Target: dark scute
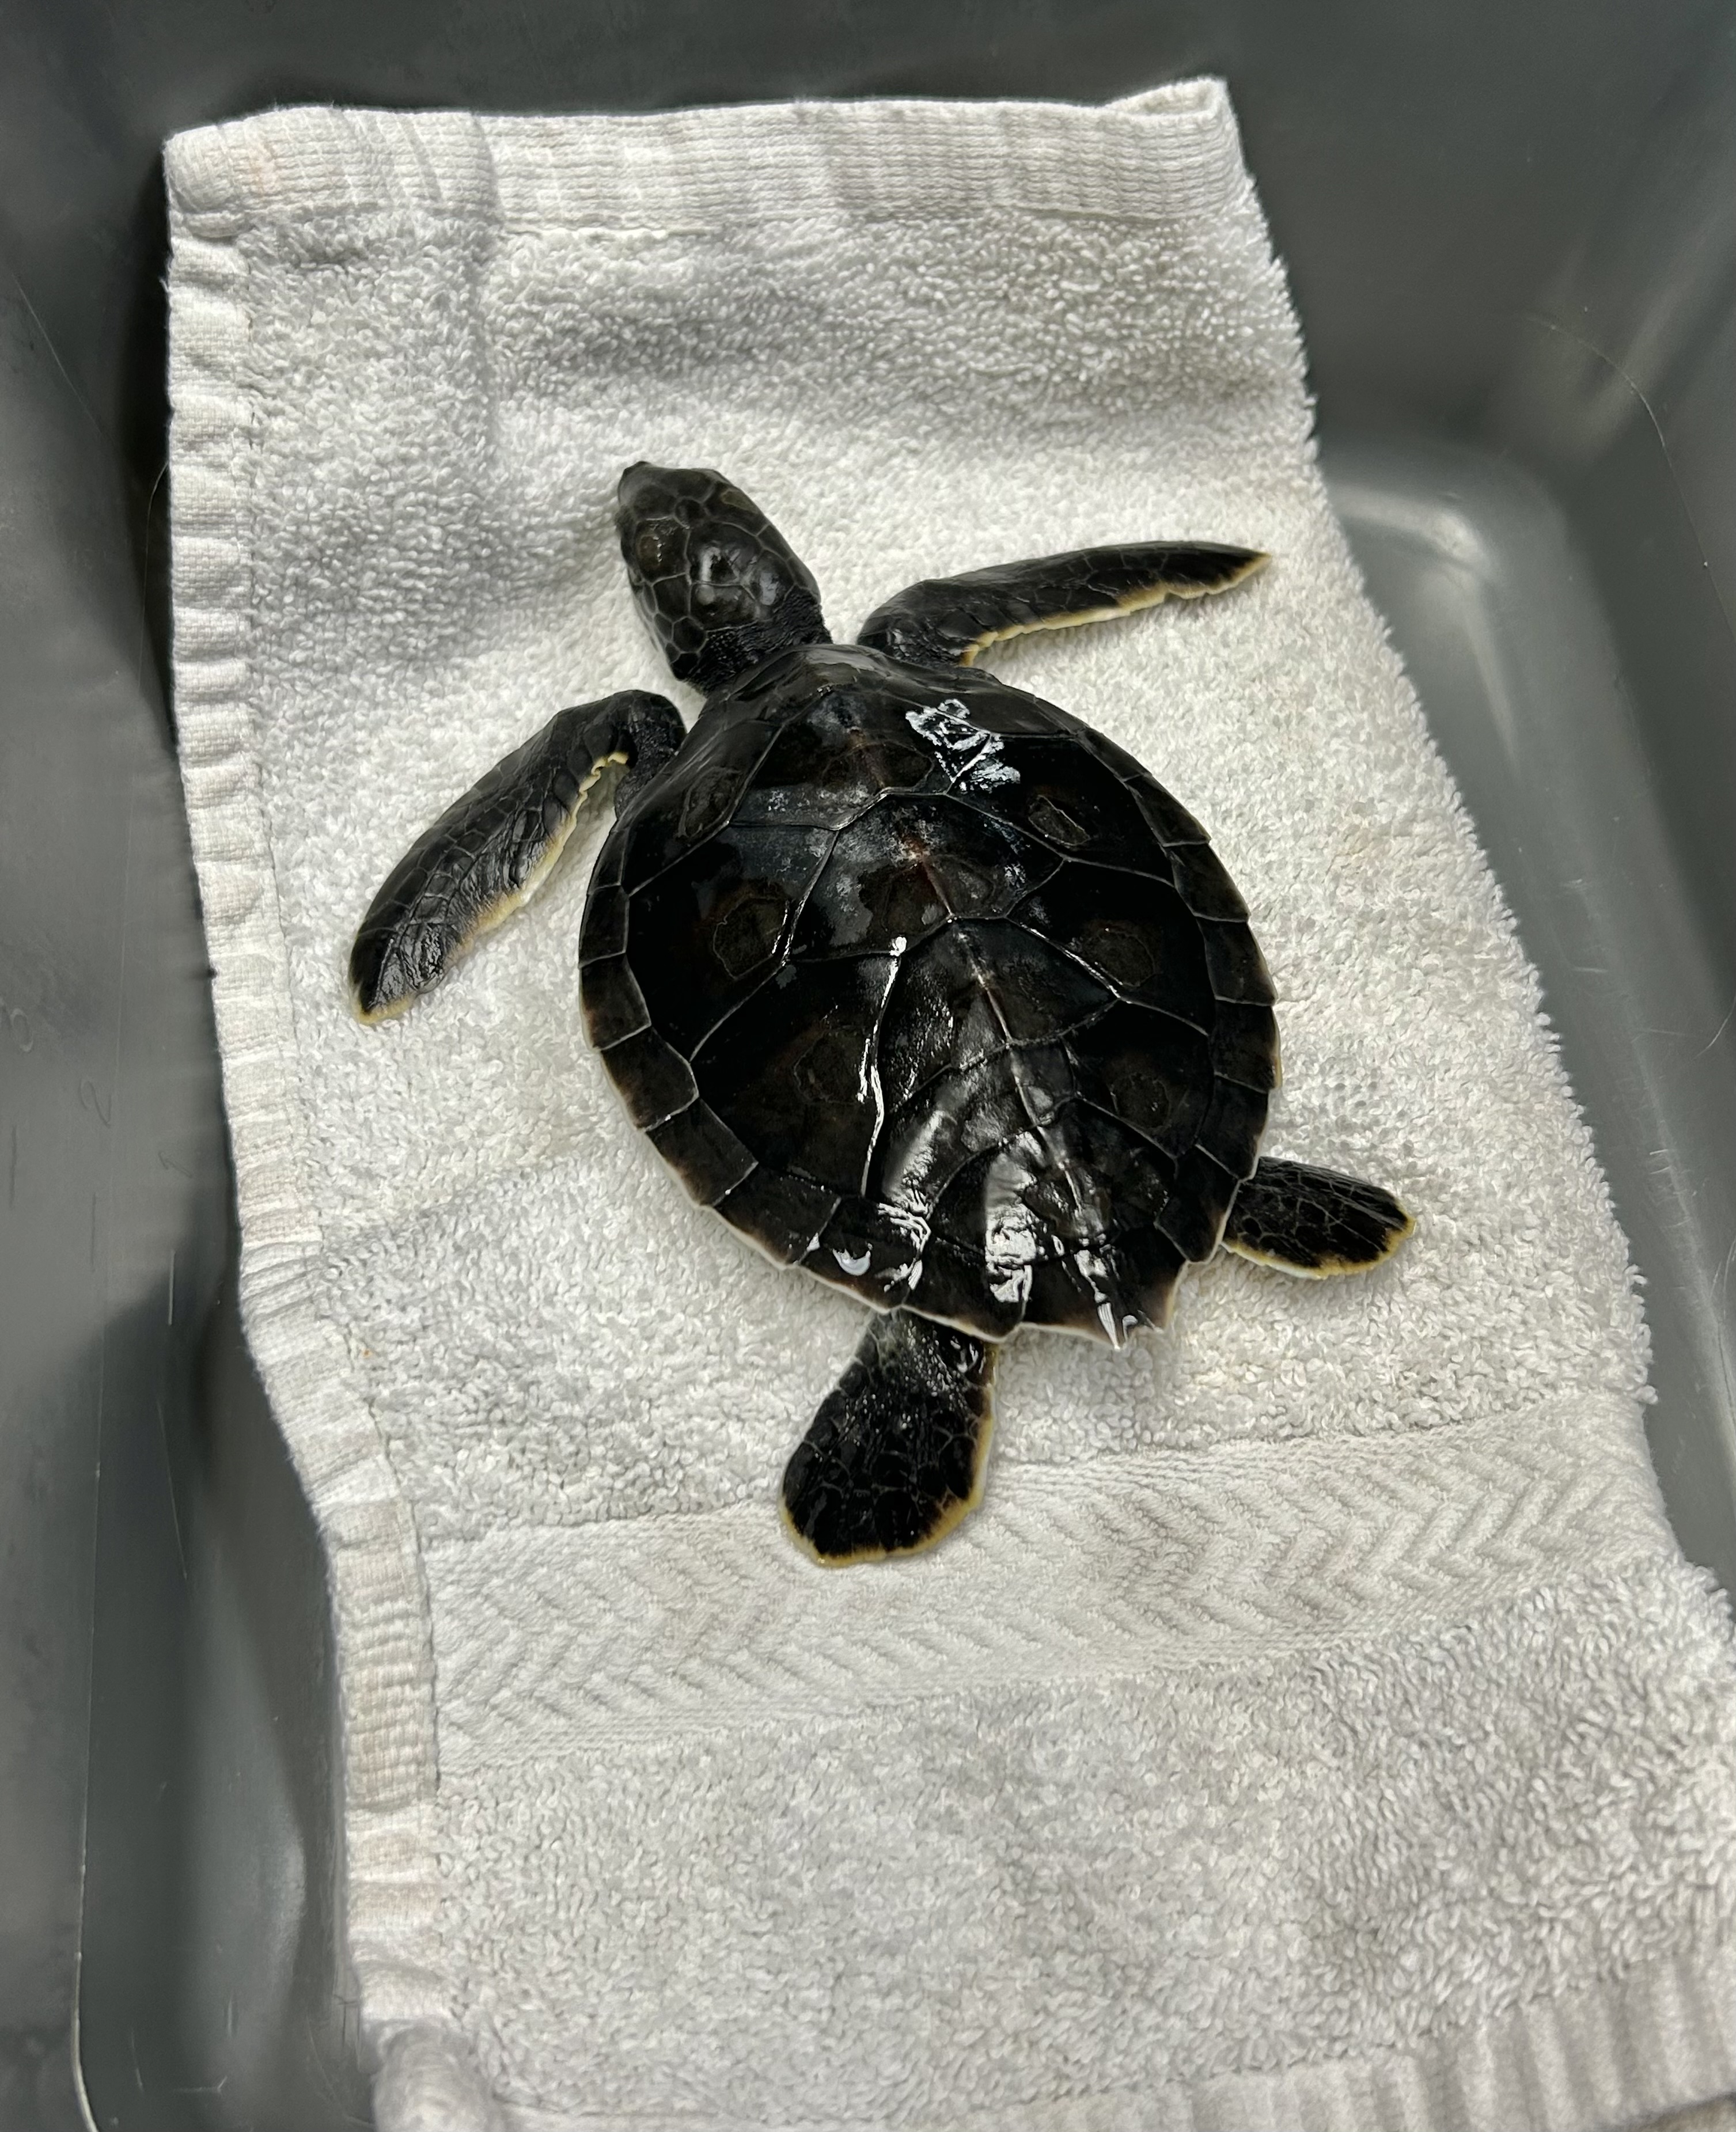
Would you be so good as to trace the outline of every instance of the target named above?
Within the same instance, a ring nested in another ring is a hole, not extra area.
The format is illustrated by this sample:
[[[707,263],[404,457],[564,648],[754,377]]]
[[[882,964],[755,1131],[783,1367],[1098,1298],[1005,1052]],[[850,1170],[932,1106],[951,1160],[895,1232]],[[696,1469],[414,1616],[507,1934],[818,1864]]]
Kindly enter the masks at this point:
[[[701,716],[709,716],[725,708],[740,708],[752,718],[776,724],[794,697],[813,693],[807,681],[809,646],[789,647],[758,663],[711,696]]]
[[[1169,1322],[1177,1280],[1185,1260],[1175,1246],[1154,1227],[1125,1232],[1098,1251],[1080,1251],[1046,1262],[1036,1270],[1025,1321],[1119,1344],[1139,1325],[1161,1327]]]
[[[1142,815],[1166,848],[1206,844],[1209,841],[1208,833],[1179,801],[1153,778],[1142,771],[1128,780],[1128,787]]]
[[[971,723],[987,734],[1007,740],[1017,737],[1042,740],[1060,738],[1070,743],[1079,724],[1069,714],[1028,692],[1012,688],[987,672],[954,670],[945,676],[946,700],[962,703]]]
[[[738,819],[808,822],[839,828],[874,803],[882,791],[906,791],[945,784],[945,774],[929,751],[918,745],[900,709],[853,686],[825,694],[785,724],[758,767],[738,810]]]
[[[594,898],[600,889],[619,886],[627,855],[628,826],[625,819],[618,815],[608,831],[592,868],[587,896]]]
[[[843,1026],[821,1026],[796,1055],[793,1071],[796,1087],[805,1099],[817,1105],[835,1102],[841,1089],[854,1088],[858,1077],[863,1046],[858,1027],[847,1024]]]
[[[686,1062],[652,1029],[646,1029],[602,1052],[601,1056],[635,1123],[646,1130],[666,1120],[693,1101],[696,1092],[693,1074]]]
[[[988,735],[1068,736],[1086,730],[1069,713],[1031,693],[1010,686],[986,669],[971,670],[945,663],[939,670],[913,665],[876,649],[861,646],[830,647],[805,655],[816,662],[849,660],[856,685],[871,685],[876,695],[921,713],[951,705],[979,731]]]
[[[1176,848],[1171,856],[1176,884],[1188,907],[1202,918],[1245,920],[1248,915],[1247,905],[1220,861],[1209,846],[1204,844]]]
[[[1040,793],[1032,800],[1027,818],[1029,826],[1045,838],[1075,852],[1092,843],[1092,832],[1070,814],[1049,794]]]
[[[1257,1091],[1269,1091],[1277,1085],[1277,1044],[1276,1025],[1269,1007],[1261,1003],[1220,1001],[1211,1043],[1211,1056],[1215,1072]]]
[[[1075,950],[1099,975],[1105,976],[1122,991],[1136,993],[1157,977],[1164,960],[1150,929],[1131,918],[1119,916],[1091,919],[1081,929],[1074,944]]]
[[[933,684],[928,678],[910,674],[897,664],[858,646],[830,644],[805,650],[801,655],[802,663],[817,687],[826,689],[870,689],[874,694],[921,704],[931,699]]]
[[[1167,1325],[1172,1311],[1177,1283],[1186,1261],[1171,1240],[1157,1227],[1124,1234],[1117,1242],[1117,1263],[1125,1293],[1137,1298],[1138,1308],[1147,1323],[1159,1328]]]
[[[1259,946],[1245,923],[1238,920],[1201,919],[1199,926],[1206,967],[1214,994],[1221,1000],[1271,1004],[1274,997],[1272,982]]]
[[[703,1101],[697,1100],[651,1130],[649,1137],[683,1181],[692,1197],[702,1205],[711,1206],[740,1184],[753,1168],[753,1158]]]
[[[1032,737],[1012,736],[999,742],[993,758],[975,766],[968,786],[976,803],[1001,819],[1043,839],[1058,855],[1145,872],[1168,882],[1172,871],[1166,852],[1123,780],[1078,740],[1060,733]]]
[[[1190,1261],[1200,1262],[1209,1257],[1218,1246],[1224,1222],[1241,1183],[1211,1158],[1204,1148],[1196,1145],[1184,1159],[1177,1173],[1175,1191],[1156,1225]]]
[[[988,1337],[1000,1337],[1028,1313],[1026,1292],[1036,1270],[1057,1256],[1084,1246],[1101,1256],[1130,1228],[1148,1227],[1168,1203],[1176,1166],[1170,1158],[1115,1121],[1077,1103],[1062,1105],[1041,1129],[1023,1122],[1030,1112],[1007,1078],[1010,1057],[1004,1054],[959,1080],[976,1084],[960,1097],[950,1083],[935,1092],[934,1137],[919,1150],[931,1160],[915,1178],[899,1179],[901,1204],[906,1212],[926,1212],[931,1223],[920,1280],[909,1294],[916,1308],[968,1325]],[[1138,1314],[1137,1296],[1121,1303]],[[1094,1314],[1089,1331],[1105,1332]]]
[[[730,819],[731,809],[777,735],[738,708],[727,715],[703,715],[680,752],[635,806],[623,831],[618,878],[634,891],[704,842]]]
[[[581,963],[582,1001],[590,1040],[598,1049],[605,1050],[649,1026],[652,1017],[624,953]]]
[[[975,1156],[1004,1145],[1036,1124],[1047,1123],[1076,1092],[1076,1081],[1065,1049],[1057,1044],[1003,1050],[961,1070],[947,1073],[926,1084],[903,1107],[889,1113],[874,1153],[867,1186],[872,1195],[926,1218],[956,1173]]]
[[[902,1107],[923,1083],[941,1072],[962,1069],[1013,1043],[1047,1042],[1082,1028],[1113,1004],[1113,995],[1086,971],[1019,924],[998,920],[948,927],[905,955],[887,1008],[878,1049],[881,1079],[889,1111]]]
[[[1054,859],[1041,846],[947,798],[888,795],[873,804],[839,833],[796,930],[793,950],[799,954],[822,954],[859,946],[890,948],[899,938],[914,943],[952,919],[1002,915],[1053,870]]]
[[[1025,1299],[1015,1293],[998,1298],[988,1284],[979,1249],[961,1248],[948,1236],[931,1236],[924,1253],[921,1278],[911,1295],[914,1304],[927,1313],[964,1327],[985,1339],[1004,1338],[1017,1328],[1025,1315]]]
[[[1034,1270],[1024,1322],[1106,1341],[1119,1342],[1135,1325],[1147,1321],[1142,1301],[1131,1282],[1123,1280],[1118,1255],[1112,1247],[1082,1253],[1075,1251],[1045,1261]],[[1090,1260],[1089,1271],[1081,1262],[1082,1256]]]
[[[1142,1226],[1158,1216],[1170,1199],[1177,1168],[1170,1156],[1118,1121],[1086,1104],[1075,1103],[1035,1139],[1039,1144],[1026,1166],[1027,1176],[1018,1186],[1018,1197],[1054,1238],[1069,1247],[1094,1246],[1130,1226]]]
[[[970,1337],[901,1312],[873,1321],[836,1388],[826,1397],[786,1467],[782,1486],[785,1510],[795,1530],[823,1560],[911,1552],[928,1542],[973,1498],[986,1441],[993,1357]]]
[[[751,1007],[728,1019],[695,1052],[695,1069],[704,1096],[759,1160],[781,1170],[797,1170],[841,1193],[858,1189],[879,1117],[879,1105],[868,1056],[883,998],[896,968],[890,958],[865,957],[843,963],[818,965],[786,964],[757,992]]]
[[[626,894],[616,882],[599,882],[594,877],[589,884],[581,928],[579,956],[580,967],[594,960],[622,953],[626,944],[628,903]]]
[[[1075,1183],[1088,1201],[1081,1218],[1067,1221],[1067,1227],[1101,1231],[1105,1210],[1090,1179],[1055,1178],[1046,1140],[1033,1130],[970,1160],[956,1171],[935,1203],[932,1217],[934,1236],[951,1246],[964,1263],[984,1265],[986,1289],[1017,1281],[1021,1269],[1043,1250],[1058,1247],[1047,1216],[1055,1210],[1026,1204],[1039,1196],[1041,1184],[1060,1184],[1048,1197],[1063,1203],[1060,1211],[1066,1217],[1067,1183]],[[1015,1241],[1022,1246],[1015,1256],[1009,1247]]]
[[[1026,1305],[1024,1323],[1103,1338],[1106,1333],[1101,1314],[1104,1304],[1100,1282],[1088,1280],[1080,1268],[1074,1254],[1049,1259],[1034,1267],[1030,1292]],[[1111,1308],[1121,1298],[1111,1298]]]
[[[1077,955],[1122,992],[1209,1030],[1215,1020],[1215,1000],[1206,964],[1200,923],[1166,881],[1076,862],[1067,864],[1020,906],[1015,915],[1023,922]]]
[[[1176,1159],[1197,1139],[1213,1092],[1214,1073],[1210,1040],[1187,1023],[1141,1006],[1123,1003],[1068,1040],[1082,1093],[1092,1102]]]
[[[833,1215],[839,1196],[808,1179],[762,1165],[751,1171],[738,1186],[718,1200],[716,1210],[785,1265],[801,1260]]]
[[[1214,1084],[1211,1098],[1199,1130],[1198,1140],[1233,1177],[1245,1178],[1253,1171],[1267,1120],[1270,1098],[1268,1093],[1221,1077]]]
[[[689,1054],[724,1016],[744,1001],[771,969],[790,913],[799,906],[823,862],[830,838],[825,830],[743,826],[732,822],[637,891],[632,896],[627,952],[656,1025],[675,1046]]]
[[[709,765],[688,780],[677,819],[678,834],[685,840],[694,841],[709,833],[727,818],[743,782],[743,770],[735,764]]]
[[[756,883],[743,889],[722,906],[710,931],[710,949],[731,978],[741,978],[767,961],[777,948],[789,910],[786,896]]]

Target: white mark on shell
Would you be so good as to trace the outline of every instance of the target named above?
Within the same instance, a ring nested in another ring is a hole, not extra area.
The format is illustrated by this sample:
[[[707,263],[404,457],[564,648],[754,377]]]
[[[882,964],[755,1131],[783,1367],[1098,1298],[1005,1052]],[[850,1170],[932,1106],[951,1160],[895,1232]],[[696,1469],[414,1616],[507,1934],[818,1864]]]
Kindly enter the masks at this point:
[[[915,732],[934,747],[955,754],[972,751],[982,744],[984,736],[981,730],[969,723],[963,704],[955,699],[948,699],[930,708],[906,711],[906,721]]]

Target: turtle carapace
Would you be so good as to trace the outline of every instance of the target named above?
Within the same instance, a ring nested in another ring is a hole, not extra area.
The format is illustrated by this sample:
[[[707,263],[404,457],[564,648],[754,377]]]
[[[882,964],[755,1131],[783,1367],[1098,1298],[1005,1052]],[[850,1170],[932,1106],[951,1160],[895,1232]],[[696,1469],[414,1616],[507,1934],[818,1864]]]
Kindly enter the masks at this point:
[[[1267,559],[1255,550],[1198,543],[1099,547],[913,584],[877,609],[850,646],[830,640],[814,579],[762,513],[719,473],[637,464],[620,478],[617,516],[630,586],[676,676],[705,692],[690,732],[664,697],[633,690],[560,712],[426,830],[388,876],[359,929],[349,963],[356,1011],[371,1022],[402,1008],[546,878],[599,778],[613,772],[614,819],[591,875],[579,957],[587,1030],[623,1101],[690,1193],[775,1259],[852,1292],[875,1312],[859,1347],[786,1465],[782,1510],[798,1541],[828,1564],[913,1551],[942,1538],[980,1496],[998,1345],[1027,1325],[1122,1343],[1137,1328],[1166,1323],[1181,1272],[1224,1247],[1300,1275],[1354,1272],[1386,1259],[1412,1225],[1380,1187],[1258,1154],[1278,1062],[1271,983],[1242,900],[1195,819],[1130,756],[1062,710],[972,667],[995,639],[1229,590]]]

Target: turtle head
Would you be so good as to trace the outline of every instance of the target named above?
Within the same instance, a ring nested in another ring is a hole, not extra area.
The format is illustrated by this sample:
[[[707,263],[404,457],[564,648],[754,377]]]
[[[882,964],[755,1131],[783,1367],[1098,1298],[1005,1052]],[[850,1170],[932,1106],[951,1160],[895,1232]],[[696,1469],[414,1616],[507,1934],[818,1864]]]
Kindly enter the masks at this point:
[[[704,468],[670,469],[641,461],[624,471],[618,487],[617,525],[634,596],[676,678],[712,693],[777,652],[798,644],[829,642],[815,579],[769,520],[720,473]]]

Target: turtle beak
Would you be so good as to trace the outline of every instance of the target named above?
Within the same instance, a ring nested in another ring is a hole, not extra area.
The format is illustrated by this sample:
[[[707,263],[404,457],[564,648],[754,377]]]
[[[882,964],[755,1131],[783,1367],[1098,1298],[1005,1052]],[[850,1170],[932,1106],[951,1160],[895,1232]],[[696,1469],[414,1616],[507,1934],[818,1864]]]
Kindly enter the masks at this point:
[[[620,476],[617,487],[617,516],[623,519],[671,511],[678,501],[685,501],[706,516],[716,509],[729,486],[724,476],[715,469],[701,468],[668,468],[642,460],[628,466]]]
[[[617,506],[623,511],[637,511],[659,490],[666,493],[672,485],[670,471],[645,460],[629,465],[621,474],[617,488]]]

